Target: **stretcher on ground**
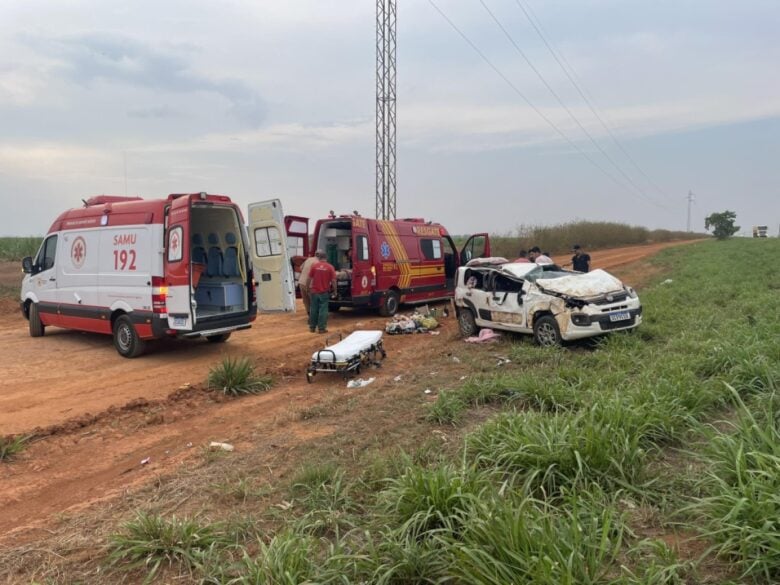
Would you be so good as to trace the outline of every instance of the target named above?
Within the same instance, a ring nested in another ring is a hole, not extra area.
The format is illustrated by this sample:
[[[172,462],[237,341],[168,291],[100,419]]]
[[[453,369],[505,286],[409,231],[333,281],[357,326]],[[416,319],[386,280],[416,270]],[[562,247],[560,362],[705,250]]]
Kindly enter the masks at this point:
[[[316,374],[322,372],[339,373],[346,379],[350,376],[360,372],[361,367],[370,365],[381,366],[381,360],[386,357],[382,339],[383,332],[378,330],[371,330],[367,331],[356,331],[344,338],[339,335],[339,342],[312,353],[311,362],[306,371],[307,382],[311,383]]]

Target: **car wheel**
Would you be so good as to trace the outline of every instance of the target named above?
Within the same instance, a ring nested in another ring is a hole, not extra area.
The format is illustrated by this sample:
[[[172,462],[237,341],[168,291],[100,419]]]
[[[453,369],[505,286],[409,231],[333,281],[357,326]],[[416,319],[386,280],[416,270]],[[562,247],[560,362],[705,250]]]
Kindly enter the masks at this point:
[[[560,331],[556,319],[550,315],[543,315],[534,321],[533,332],[535,341],[538,345],[546,347],[560,345],[561,341]]]
[[[31,337],[40,337],[44,335],[45,327],[40,318],[39,313],[38,305],[34,302],[30,304],[29,311],[29,332]]]
[[[479,329],[476,323],[474,313],[469,309],[465,308],[458,311],[458,320],[460,332],[463,337],[470,337],[476,335]]]
[[[114,344],[117,351],[121,356],[128,358],[135,358],[142,354],[145,348],[145,342],[140,339],[134,326],[130,318],[126,315],[122,315],[114,322],[113,334]]]
[[[386,317],[391,317],[397,313],[399,307],[400,301],[398,292],[393,290],[389,290],[386,295],[380,308],[380,315]]]
[[[215,343],[223,343],[227,341],[231,335],[231,331],[226,333],[208,336],[206,338],[208,342]]]

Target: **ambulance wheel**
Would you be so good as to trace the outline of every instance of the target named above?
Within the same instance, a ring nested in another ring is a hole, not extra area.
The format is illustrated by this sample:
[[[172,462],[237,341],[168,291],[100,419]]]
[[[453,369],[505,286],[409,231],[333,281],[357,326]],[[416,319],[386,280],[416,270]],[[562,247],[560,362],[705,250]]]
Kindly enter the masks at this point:
[[[226,333],[208,336],[206,338],[208,342],[215,343],[223,343],[227,341],[231,335],[231,331]]]
[[[476,323],[474,314],[469,308],[463,308],[458,311],[458,321],[460,332],[463,337],[470,337],[476,335],[479,329]]]
[[[40,337],[44,335],[45,327],[40,318],[38,306],[36,303],[32,302],[29,307],[29,332],[31,337]]]
[[[391,317],[397,313],[399,306],[399,293],[393,290],[389,290],[385,296],[379,311],[381,316],[386,317]]]
[[[118,353],[122,356],[128,358],[134,358],[140,356],[143,352],[145,348],[145,342],[140,339],[135,328],[132,323],[131,319],[126,315],[122,315],[114,322],[113,333],[114,344]]]
[[[539,345],[545,347],[556,346],[561,344],[561,336],[557,322],[554,317],[547,315],[543,315],[534,321],[533,332],[535,342]]]
[[[330,303],[329,302],[328,307],[329,312],[334,312],[334,313],[339,311],[341,307],[339,304],[335,303]]]

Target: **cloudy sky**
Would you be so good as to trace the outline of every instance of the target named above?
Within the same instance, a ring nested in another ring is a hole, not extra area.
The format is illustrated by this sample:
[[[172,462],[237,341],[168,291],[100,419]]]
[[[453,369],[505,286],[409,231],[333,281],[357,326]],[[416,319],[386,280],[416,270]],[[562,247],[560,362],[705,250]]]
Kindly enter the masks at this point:
[[[734,209],[743,228],[756,223],[780,224],[780,4],[775,0],[398,0],[398,215],[440,220],[454,232],[510,232],[522,224],[547,224],[575,219],[599,219],[684,230],[688,189],[697,194],[692,221],[698,230],[708,212]],[[85,197],[102,193],[159,197],[171,192],[205,191],[230,195],[242,204],[280,196],[288,213],[322,218],[329,211],[374,213],[375,8],[372,0],[164,0],[1,0],[0,9],[0,235],[43,234],[56,214]],[[534,20],[558,58],[545,45],[526,14]],[[588,96],[603,124],[579,92]]]

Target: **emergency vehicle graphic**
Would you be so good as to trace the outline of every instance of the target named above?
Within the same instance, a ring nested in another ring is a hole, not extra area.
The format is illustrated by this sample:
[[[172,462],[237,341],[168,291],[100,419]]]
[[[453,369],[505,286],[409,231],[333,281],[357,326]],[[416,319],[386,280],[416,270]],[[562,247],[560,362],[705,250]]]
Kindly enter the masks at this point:
[[[146,200],[136,197],[98,196],[87,200],[84,207],[63,212],[51,226],[36,256],[23,259],[24,278],[21,293],[21,308],[33,337],[43,336],[48,326],[113,335],[115,348],[124,357],[136,357],[143,352],[146,340],[168,337],[202,337],[211,342],[225,342],[233,331],[249,328],[258,311],[294,311],[294,283],[287,252],[284,219],[279,199],[249,205],[248,231],[240,209],[227,196],[195,193],[171,195],[164,199]]]

